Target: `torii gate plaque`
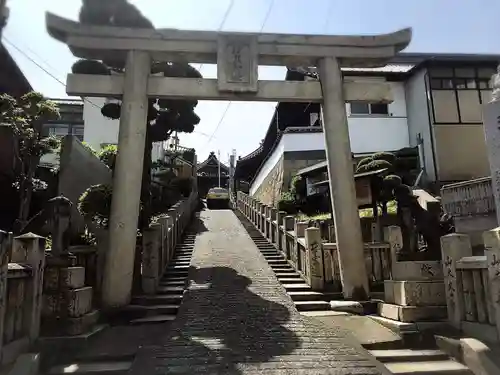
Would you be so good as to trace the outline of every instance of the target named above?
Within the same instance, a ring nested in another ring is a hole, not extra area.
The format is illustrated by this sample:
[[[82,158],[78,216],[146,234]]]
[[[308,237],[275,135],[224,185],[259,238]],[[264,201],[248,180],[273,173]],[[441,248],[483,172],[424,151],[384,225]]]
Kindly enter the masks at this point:
[[[394,33],[375,36],[327,36],[207,32],[197,31],[133,29],[82,25],[47,13],[47,29],[51,36],[68,45],[74,55],[81,58],[102,60],[122,56],[127,63],[124,75],[98,76],[69,74],[67,82],[67,93],[73,95],[123,98],[119,137],[119,151],[114,174],[114,190],[110,223],[110,239],[103,284],[103,305],[109,308],[125,306],[130,301],[144,149],[148,101],[148,97],[179,99],[308,102],[321,102],[326,150],[344,296],[348,298],[366,298],[369,289],[354,184],[350,145],[345,105],[345,101],[392,102],[389,84],[376,82],[343,82],[341,67],[376,67],[385,65],[388,60],[408,45],[411,39],[411,29],[404,29]],[[158,77],[150,74],[152,60],[218,64],[218,80]],[[293,82],[277,81],[258,81],[258,64],[285,66],[318,66],[320,81]]]

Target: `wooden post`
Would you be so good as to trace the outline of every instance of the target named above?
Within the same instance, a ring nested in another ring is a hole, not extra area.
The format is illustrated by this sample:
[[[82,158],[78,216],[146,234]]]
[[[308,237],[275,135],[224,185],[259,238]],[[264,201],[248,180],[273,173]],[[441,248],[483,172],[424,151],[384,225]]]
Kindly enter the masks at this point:
[[[455,265],[458,260],[467,256],[472,256],[472,250],[469,235],[454,233],[441,237],[442,262],[448,315],[448,319],[451,324],[459,330],[461,325],[462,316],[464,312],[463,300],[461,296],[462,290],[462,281],[459,273],[457,273]]]
[[[114,171],[113,190],[109,230],[110,241],[103,278],[103,307],[110,309],[124,307],[130,302],[132,286],[136,244],[138,215],[140,206],[140,197],[147,122],[148,99],[147,94],[148,79],[151,68],[151,60],[148,52],[142,51],[130,51],[127,56],[121,112],[119,136],[119,150]]]
[[[493,310],[495,315],[495,319],[497,332],[497,338],[500,338],[500,279],[498,275],[500,275],[500,226],[494,229],[483,233],[483,238],[488,267],[488,281],[491,301],[493,304]]]
[[[318,291],[323,290],[325,282],[324,277],[324,263],[323,265],[324,258],[322,252],[323,252],[320,229],[318,228],[307,228],[305,231],[305,242],[308,259],[309,273],[308,271],[310,285],[313,290]]]
[[[35,342],[39,336],[40,328],[40,321],[42,306],[43,281],[45,262],[45,238],[32,233],[28,233],[14,238],[11,262],[24,263],[30,266],[33,272],[31,280],[25,294],[26,301],[27,305],[25,309],[24,326],[29,328],[27,333],[31,343]]]
[[[367,300],[368,296],[368,278],[365,264],[364,249],[354,181],[354,174],[352,157],[345,104],[342,73],[337,58],[328,57],[319,60],[320,80],[323,94],[322,113],[323,132],[324,136],[330,188],[336,232],[337,245],[340,259],[344,298],[349,299]]]

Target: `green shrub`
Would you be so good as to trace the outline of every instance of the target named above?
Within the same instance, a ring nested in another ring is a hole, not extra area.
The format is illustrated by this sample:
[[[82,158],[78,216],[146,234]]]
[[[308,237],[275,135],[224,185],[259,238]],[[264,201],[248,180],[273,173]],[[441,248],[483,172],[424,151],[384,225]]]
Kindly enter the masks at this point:
[[[277,209],[280,211],[284,211],[288,214],[296,214],[298,211],[298,206],[294,195],[289,192],[283,192],[281,195],[279,202],[278,200]]]
[[[100,184],[91,186],[83,193],[79,199],[78,208],[79,211],[85,219],[91,220],[101,227],[107,227],[111,210],[112,188],[110,185]]]
[[[114,169],[116,159],[117,151],[117,146],[115,145],[109,145],[101,149],[101,150],[98,154],[99,159],[111,169]]]

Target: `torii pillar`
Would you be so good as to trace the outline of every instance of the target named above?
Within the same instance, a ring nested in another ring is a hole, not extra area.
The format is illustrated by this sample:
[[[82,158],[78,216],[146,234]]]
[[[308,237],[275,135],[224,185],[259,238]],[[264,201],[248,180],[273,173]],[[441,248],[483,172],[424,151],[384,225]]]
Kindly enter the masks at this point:
[[[209,32],[170,30],[139,30],[81,25],[47,13],[47,29],[53,37],[67,44],[76,57],[99,60],[120,56],[127,59],[125,75],[100,76],[72,74],[68,76],[67,91],[69,95],[123,98],[119,138],[119,151],[115,173],[110,232],[110,243],[104,277],[103,306],[116,309],[129,303],[132,283],[136,231],[139,206],[147,104],[147,98],[250,101],[322,102],[323,124],[333,209],[334,213],[344,297],[350,299],[365,299],[368,294],[368,282],[355,189],[345,102],[358,101],[389,103],[393,101],[389,84],[385,82],[343,82],[340,67],[373,67],[384,66],[390,58],[408,45],[411,39],[411,29],[404,29],[394,33],[375,36],[323,36]],[[151,59],[158,61],[205,63],[218,63],[218,76],[217,80],[161,77],[149,76],[149,68]],[[284,66],[319,66],[320,82],[258,81],[258,64]]]

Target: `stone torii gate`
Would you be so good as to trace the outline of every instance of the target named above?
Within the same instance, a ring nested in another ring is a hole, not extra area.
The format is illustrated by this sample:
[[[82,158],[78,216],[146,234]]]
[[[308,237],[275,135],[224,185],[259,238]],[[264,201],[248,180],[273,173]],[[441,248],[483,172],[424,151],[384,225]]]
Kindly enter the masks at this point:
[[[47,29],[51,36],[67,45],[76,57],[97,60],[121,57],[127,62],[124,75],[99,76],[69,74],[67,80],[67,94],[78,96],[113,97],[122,99],[118,153],[113,181],[114,190],[110,223],[110,247],[108,251],[103,284],[103,302],[107,308],[122,307],[130,301],[145,140],[148,98],[255,101],[322,102],[323,126],[332,200],[344,295],[347,298],[367,298],[368,283],[354,183],[352,161],[345,102],[355,101],[378,102],[393,102],[389,84],[382,82],[343,82],[341,67],[379,67],[408,45],[411,39],[411,29],[404,29],[391,34],[372,36],[326,36],[189,31],[169,29],[153,30],[106,27],[84,25],[47,13]],[[151,75],[151,61],[161,61],[218,64],[218,79],[169,78]],[[258,64],[265,65],[318,67],[320,82],[258,81]]]

